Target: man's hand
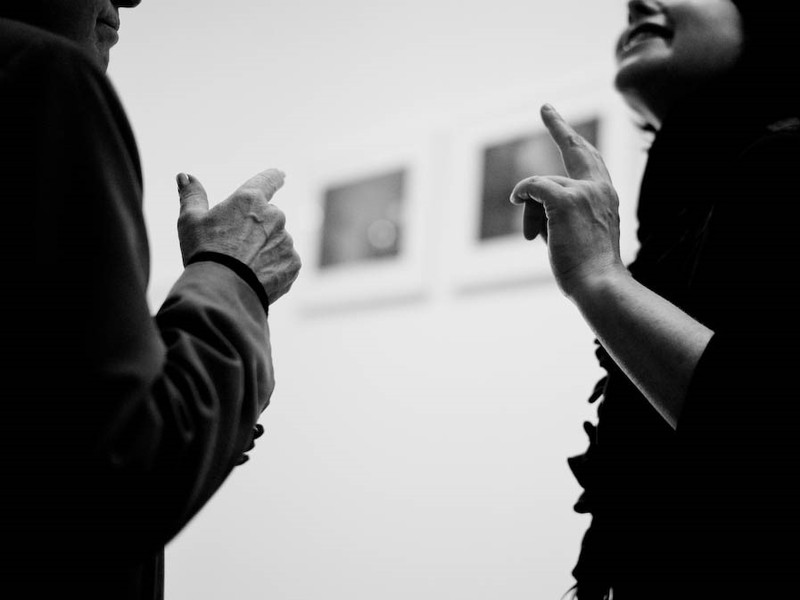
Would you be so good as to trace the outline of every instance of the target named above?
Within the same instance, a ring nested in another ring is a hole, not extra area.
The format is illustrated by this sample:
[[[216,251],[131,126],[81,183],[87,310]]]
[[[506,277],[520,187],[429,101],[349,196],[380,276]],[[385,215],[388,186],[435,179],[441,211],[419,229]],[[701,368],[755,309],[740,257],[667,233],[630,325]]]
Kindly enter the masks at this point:
[[[269,169],[254,176],[237,189],[231,196],[210,209],[206,192],[201,183],[194,176],[183,174],[177,175],[180,198],[180,212],[178,222],[178,233],[184,265],[198,252],[218,252],[237,259],[252,269],[264,287],[271,304],[288,291],[297,277],[301,266],[300,258],[294,248],[292,238],[285,229],[285,214],[270,202],[273,196],[283,185],[285,175],[277,169]]]
[[[618,198],[603,160],[596,148],[574,131],[552,107],[545,105],[541,111],[542,119],[559,148],[568,176],[536,176],[527,178],[516,184],[510,200],[516,204],[540,203],[547,217],[547,240],[552,270],[562,291],[569,297],[594,275],[625,268],[620,256]],[[532,221],[543,221],[533,207],[526,207]],[[526,224],[535,237],[536,223]]]

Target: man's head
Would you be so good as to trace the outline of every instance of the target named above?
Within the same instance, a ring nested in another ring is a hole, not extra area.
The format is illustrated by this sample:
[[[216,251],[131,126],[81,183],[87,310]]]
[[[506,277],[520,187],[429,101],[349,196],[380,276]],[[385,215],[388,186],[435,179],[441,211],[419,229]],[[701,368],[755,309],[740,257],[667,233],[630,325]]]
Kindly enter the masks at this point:
[[[0,5],[0,16],[18,19],[70,39],[85,48],[97,57],[98,61],[104,69],[108,66],[111,47],[118,41],[119,17],[119,8],[137,6],[142,0],[1,0]]]

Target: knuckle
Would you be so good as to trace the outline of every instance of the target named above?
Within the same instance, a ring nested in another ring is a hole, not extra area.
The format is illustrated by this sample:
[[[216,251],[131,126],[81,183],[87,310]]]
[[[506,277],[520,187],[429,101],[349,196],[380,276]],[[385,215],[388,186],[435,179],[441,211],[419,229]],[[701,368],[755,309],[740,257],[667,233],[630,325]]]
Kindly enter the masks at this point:
[[[579,202],[585,197],[585,193],[582,187],[569,187],[564,190],[564,195],[567,200],[572,204]]]
[[[596,184],[598,193],[604,197],[609,198],[613,200],[616,199],[616,192],[613,186],[609,182],[605,181],[601,181]]]
[[[251,188],[247,188],[243,189],[240,189],[236,194],[234,198],[239,203],[246,204],[250,205],[258,203],[260,199],[260,194],[255,190]]]
[[[276,228],[281,229],[285,227],[286,222],[286,218],[285,214],[282,210],[275,206],[271,204],[267,204],[265,207],[265,213],[269,220],[274,224]]]
[[[576,148],[582,148],[586,145],[585,141],[581,136],[573,132],[568,134],[566,138],[566,142],[569,147]]]
[[[615,191],[612,185],[608,182],[603,181],[598,184],[601,193],[608,196],[612,196],[615,195]]]

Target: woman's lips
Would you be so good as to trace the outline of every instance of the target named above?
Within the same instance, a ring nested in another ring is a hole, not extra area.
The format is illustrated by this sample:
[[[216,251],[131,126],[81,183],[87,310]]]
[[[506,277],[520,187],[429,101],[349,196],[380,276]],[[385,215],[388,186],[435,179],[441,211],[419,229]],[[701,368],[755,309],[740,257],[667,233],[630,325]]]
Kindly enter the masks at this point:
[[[665,27],[652,23],[643,23],[636,26],[623,36],[618,47],[618,55],[622,55],[639,45],[646,42],[657,39],[667,41],[671,39],[672,35],[671,31]]]

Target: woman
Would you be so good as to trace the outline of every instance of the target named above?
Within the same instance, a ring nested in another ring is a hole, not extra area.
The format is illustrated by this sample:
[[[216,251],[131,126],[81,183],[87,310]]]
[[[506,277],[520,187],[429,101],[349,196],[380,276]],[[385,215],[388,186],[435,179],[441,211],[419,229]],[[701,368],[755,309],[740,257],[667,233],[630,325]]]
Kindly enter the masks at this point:
[[[517,184],[511,201],[524,205],[528,238],[544,223],[552,269],[562,292],[574,302],[597,337],[597,357],[608,372],[589,401],[600,399],[597,426],[585,424],[590,441],[587,452],[568,461],[584,491],[575,509],[593,515],[574,572],[579,600],[609,599],[766,598],[790,595],[799,569],[800,439],[797,428],[800,411],[793,375],[798,355],[795,347],[800,290],[795,277],[800,246],[790,210],[799,201],[794,171],[800,171],[800,93],[796,82],[800,54],[793,21],[778,2],[746,0],[635,0],[629,3],[630,22],[618,42],[616,87],[654,136],[641,186],[638,210],[640,250],[627,268],[620,259],[617,197],[598,152],[573,132],[552,107],[544,106],[541,116],[561,150],[569,177],[531,177]]]

